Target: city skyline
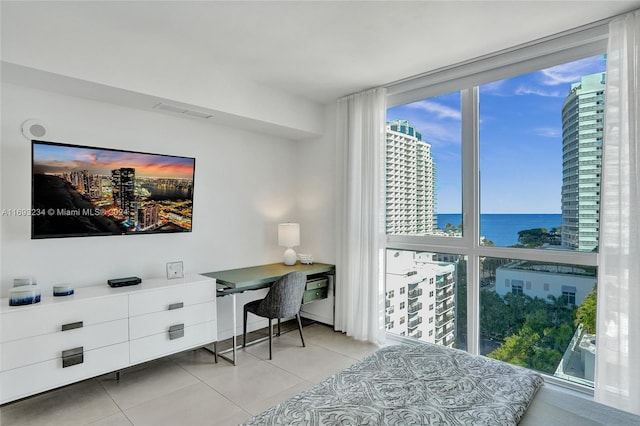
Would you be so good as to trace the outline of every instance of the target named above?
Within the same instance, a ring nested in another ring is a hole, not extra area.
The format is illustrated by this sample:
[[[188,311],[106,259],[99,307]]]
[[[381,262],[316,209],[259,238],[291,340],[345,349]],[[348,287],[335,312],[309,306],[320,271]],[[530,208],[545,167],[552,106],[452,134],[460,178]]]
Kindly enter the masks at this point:
[[[179,232],[190,231],[192,227],[194,158],[120,151],[48,142],[33,141],[32,205],[34,212],[31,235],[35,238],[67,236],[106,235],[145,232]]]
[[[582,76],[606,71],[603,54],[587,58],[480,86],[480,160],[481,182],[481,213],[546,213],[561,214],[562,160],[562,105],[573,83],[579,82]],[[423,140],[431,144],[437,179],[437,213],[461,213],[462,186],[461,181],[461,120],[459,91],[387,109],[387,121],[400,119],[407,120],[422,134]]]

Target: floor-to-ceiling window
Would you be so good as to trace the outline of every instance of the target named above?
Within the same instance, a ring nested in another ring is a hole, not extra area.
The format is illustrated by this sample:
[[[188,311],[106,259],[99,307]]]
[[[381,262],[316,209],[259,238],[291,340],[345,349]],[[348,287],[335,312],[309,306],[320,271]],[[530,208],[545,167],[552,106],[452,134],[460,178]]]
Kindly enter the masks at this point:
[[[511,52],[473,64],[459,68],[455,78],[445,79],[446,71],[421,78],[425,85],[414,84],[410,90],[391,90],[387,115],[386,162],[386,328],[389,333],[467,350],[529,368],[581,385],[592,386],[596,335],[595,325],[602,138],[606,81],[603,37],[597,36],[580,46],[538,47]]]

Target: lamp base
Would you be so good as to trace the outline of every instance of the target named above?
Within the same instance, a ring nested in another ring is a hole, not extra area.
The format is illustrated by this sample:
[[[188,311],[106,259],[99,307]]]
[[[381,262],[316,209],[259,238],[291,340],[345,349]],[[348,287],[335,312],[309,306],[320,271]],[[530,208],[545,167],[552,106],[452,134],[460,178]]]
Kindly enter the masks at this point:
[[[295,251],[291,248],[288,248],[284,253],[284,255],[283,260],[285,265],[291,266],[296,264],[297,258]]]

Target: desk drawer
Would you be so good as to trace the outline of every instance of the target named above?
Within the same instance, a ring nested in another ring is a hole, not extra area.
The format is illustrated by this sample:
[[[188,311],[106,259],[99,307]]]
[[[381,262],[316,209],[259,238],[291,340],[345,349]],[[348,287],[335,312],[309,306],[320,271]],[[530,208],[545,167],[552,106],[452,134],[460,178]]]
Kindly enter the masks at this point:
[[[208,280],[206,281],[173,287],[142,293],[130,295],[129,302],[129,316],[135,316],[168,310],[171,308],[178,308],[198,304],[216,300],[216,285],[214,281]]]
[[[303,297],[303,304],[309,303],[316,300],[322,299],[326,299],[328,296],[328,287],[325,287],[308,290],[305,291]]]
[[[316,279],[307,281],[305,290],[311,290],[328,287],[328,278],[319,278],[321,279]]]

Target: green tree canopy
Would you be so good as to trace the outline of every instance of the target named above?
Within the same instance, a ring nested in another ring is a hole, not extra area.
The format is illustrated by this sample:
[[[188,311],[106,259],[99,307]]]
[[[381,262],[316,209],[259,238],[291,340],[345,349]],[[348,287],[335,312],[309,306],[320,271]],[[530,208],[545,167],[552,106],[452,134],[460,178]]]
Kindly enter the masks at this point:
[[[596,317],[597,295],[597,285],[594,285],[593,290],[586,296],[581,305],[577,308],[575,322],[573,323],[577,326],[582,324],[584,330],[590,333],[595,333],[596,327]]]

